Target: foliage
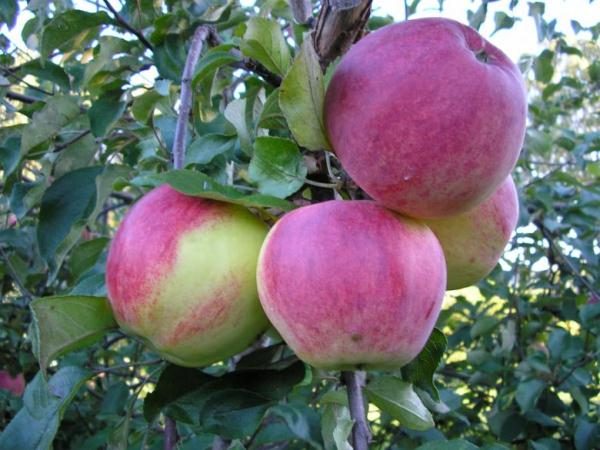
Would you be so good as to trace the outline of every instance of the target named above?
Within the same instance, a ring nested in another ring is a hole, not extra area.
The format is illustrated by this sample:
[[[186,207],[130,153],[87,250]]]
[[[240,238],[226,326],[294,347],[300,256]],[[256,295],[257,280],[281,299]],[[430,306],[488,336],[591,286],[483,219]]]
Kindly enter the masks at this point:
[[[323,72],[307,34],[314,22],[294,23],[287,1],[265,0],[244,8],[237,1],[137,0],[86,2],[82,1],[22,2],[7,0],[0,7],[0,22],[13,29],[19,21],[28,52],[21,50],[3,34],[0,38],[0,162],[1,166],[0,233],[0,369],[24,373],[29,384],[22,399],[0,390],[0,448],[30,449],[160,448],[167,416],[176,420],[181,449],[207,449],[220,442],[233,448],[310,448],[347,449],[351,424],[344,387],[336,375],[311,368],[298,361],[272,330],[241,357],[201,369],[185,369],[166,364],[139,340],[116,330],[105,300],[104,274],[107,244],[128,206],[152,186],[166,182],[185,193],[242,204],[269,221],[298,205],[334,198],[358,198],[362,195],[329,152],[321,115],[324,88],[331,70]],[[374,448],[468,449],[472,448],[593,449],[600,439],[600,299],[598,218],[600,214],[600,23],[587,28],[573,20],[571,38],[556,31],[556,21],[546,15],[544,2],[528,2],[530,18],[514,16],[519,0],[505,0],[492,16],[490,1],[477,2],[465,16],[474,28],[492,21],[496,32],[510,33],[516,21],[534,20],[542,47],[538,54],[522,56],[520,64],[529,84],[530,114],[525,145],[515,172],[521,203],[520,225],[500,266],[475,288],[449,293],[435,333],[418,359],[398,373],[369,373],[366,389]],[[192,82],[194,96],[185,170],[170,171],[182,70],[192,34],[201,23],[212,27],[219,37],[204,48]],[[420,0],[405,2],[407,14],[421,12]],[[389,18],[372,16],[368,25],[374,29],[389,22]]]

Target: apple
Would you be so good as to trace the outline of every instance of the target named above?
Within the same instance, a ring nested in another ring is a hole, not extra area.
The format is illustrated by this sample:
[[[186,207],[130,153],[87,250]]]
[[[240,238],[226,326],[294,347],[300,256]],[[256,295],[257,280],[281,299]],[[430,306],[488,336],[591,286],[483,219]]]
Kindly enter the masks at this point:
[[[404,218],[370,201],[341,201],[333,200],[296,209],[282,217],[270,231],[262,247],[257,272],[259,296],[267,316],[286,342],[302,360],[316,367],[334,370],[369,369],[393,369],[403,366],[418,355],[430,335],[439,313],[446,283],[446,271],[442,249],[433,232],[426,226],[411,219]]]
[[[109,249],[106,278],[108,294],[117,322],[125,331],[138,335],[167,360],[182,366],[204,366],[231,356],[247,347],[269,324],[259,304],[255,276],[259,251],[268,230],[265,224],[245,209],[235,205],[183,195],[166,184],[151,191],[133,206],[120,225]]]
[[[517,223],[519,210],[518,197],[513,179],[509,175],[492,196],[468,212],[449,217],[437,219],[429,219],[424,221],[433,231],[442,245],[447,265],[447,289],[458,289],[474,284],[489,274],[497,263],[504,250]]]
[[[514,166],[523,143],[527,108],[525,87],[520,72],[508,57],[470,28],[452,20],[437,18],[428,18],[408,21],[383,27],[362,39],[349,50],[338,65],[327,89],[324,110],[326,130],[335,153],[352,179],[374,199],[386,207],[416,218],[432,218],[453,215],[469,210],[490,196],[508,175]]]
[[[19,373],[13,376],[9,372],[4,370],[0,370],[0,389],[6,390],[12,392],[16,396],[20,396],[24,393],[26,383],[23,374]]]

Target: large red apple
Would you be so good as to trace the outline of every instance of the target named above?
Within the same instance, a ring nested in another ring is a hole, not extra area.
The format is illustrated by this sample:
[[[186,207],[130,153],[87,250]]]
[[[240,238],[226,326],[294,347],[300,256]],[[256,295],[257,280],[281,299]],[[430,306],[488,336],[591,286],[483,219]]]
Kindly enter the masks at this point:
[[[244,349],[265,329],[268,322],[262,311],[257,295],[255,274],[259,252],[267,231],[266,225],[245,209],[234,205],[184,195],[165,185],[150,192],[134,205],[121,224],[111,244],[107,264],[107,285],[109,298],[117,321],[123,329],[142,337],[166,359],[183,366],[200,366],[224,359]]]
[[[427,218],[453,215],[470,209],[491,195],[509,174],[517,159],[524,137],[526,114],[526,95],[522,78],[518,69],[505,54],[485,40],[473,29],[448,19],[430,18],[409,21],[385,27],[363,38],[342,58],[328,87],[325,103],[325,124],[334,150],[349,175],[371,196],[385,206],[412,217]]]
[[[317,367],[328,369],[391,369],[400,367],[414,358],[424,346],[438,317],[446,283],[446,271],[442,249],[429,227],[397,215],[373,202],[363,201],[330,201],[297,209],[281,218],[269,233],[261,251],[257,275],[260,299],[267,316],[287,343],[301,359]]]
[[[425,223],[431,228],[438,238],[443,248],[447,266],[447,289],[458,289],[474,284],[489,274],[497,263],[504,250],[517,223],[519,210],[517,191],[513,180],[510,175],[500,186],[492,196],[468,212],[445,218],[425,220]]]
[[[16,396],[20,396],[24,393],[26,383],[23,374],[19,373],[13,376],[9,372],[4,370],[0,370],[0,389],[7,390],[11,392]]]

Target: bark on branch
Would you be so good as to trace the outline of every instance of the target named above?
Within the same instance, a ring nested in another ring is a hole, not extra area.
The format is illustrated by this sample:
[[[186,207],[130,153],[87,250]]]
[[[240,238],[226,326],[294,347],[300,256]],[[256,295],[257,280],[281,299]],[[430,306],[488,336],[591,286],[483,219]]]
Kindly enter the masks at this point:
[[[172,152],[173,156],[173,169],[181,169],[184,167],[185,153],[185,146],[189,116],[192,104],[192,79],[194,70],[200,56],[204,42],[208,37],[210,33],[210,29],[205,26],[199,26],[194,33],[182,75],[180,101],[180,109],[177,121]]]
[[[323,5],[320,10],[313,38],[315,49],[320,58],[321,66],[325,69],[334,59],[343,54],[357,41],[365,34],[365,27],[371,12],[371,6],[372,0],[323,0]]]
[[[364,383],[365,373],[361,371],[343,371],[341,374],[343,380],[346,385],[351,418],[355,421],[352,431],[352,441],[354,450],[368,450],[371,439],[371,434],[368,425],[364,403],[362,387]]]

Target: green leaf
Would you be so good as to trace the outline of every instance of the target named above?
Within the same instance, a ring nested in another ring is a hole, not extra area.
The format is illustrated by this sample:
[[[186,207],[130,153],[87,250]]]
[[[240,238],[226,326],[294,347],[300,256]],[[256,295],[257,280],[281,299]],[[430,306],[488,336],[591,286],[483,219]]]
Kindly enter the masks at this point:
[[[460,439],[453,439],[455,440],[441,441],[437,441],[429,442],[418,447],[416,450],[476,450],[480,448],[466,440]]]
[[[145,418],[150,424],[166,406],[183,396],[198,389],[205,384],[216,379],[214,377],[206,374],[197,369],[185,368],[169,364],[163,371],[153,392],[149,394],[145,397],[143,409]]]
[[[69,405],[83,384],[92,374],[78,367],[67,367],[60,369],[47,384],[40,372],[28,385],[24,395],[24,405],[0,435],[0,447],[4,450],[48,450],[52,448],[52,444],[62,419]]]
[[[587,71],[591,81],[596,82],[596,83],[600,82],[600,61],[596,60],[596,61],[592,62],[588,68]]]
[[[200,422],[202,429],[226,438],[242,438],[252,434],[256,431],[272,402],[261,395],[242,389],[227,389],[212,393],[205,403],[200,415]]]
[[[551,135],[543,130],[530,129],[526,131],[525,143],[525,147],[529,153],[540,155],[547,157],[552,152],[553,144]]]
[[[136,120],[142,123],[147,123],[152,116],[157,103],[164,98],[160,93],[155,90],[150,90],[139,96],[135,98],[132,106],[131,111],[133,115]]]
[[[279,99],[280,106],[294,137],[300,146],[313,150],[331,149],[326,134],[323,116],[325,89],[323,75],[319,63],[318,57],[313,47],[311,39],[306,39],[289,72],[283,81],[280,88]]]
[[[294,386],[300,383],[305,378],[305,368],[304,363],[297,361],[279,370],[271,369],[249,370],[238,370],[202,383],[197,389],[185,394],[178,392],[169,399],[170,394],[164,396],[160,403],[163,408],[168,404],[168,414],[179,421],[187,423],[195,423],[199,420],[214,431],[218,430],[222,434],[226,434],[233,438],[237,437],[240,433],[236,426],[236,421],[243,421],[245,430],[253,429],[257,425],[256,420],[260,420],[266,411],[265,407],[273,406],[278,401],[288,394]],[[211,417],[217,406],[219,410],[219,417]],[[244,400],[244,393],[249,394],[249,401]],[[155,407],[150,411],[156,411]]]
[[[31,209],[39,203],[46,189],[46,183],[43,181],[35,183],[16,183],[13,188],[10,194],[10,208],[17,217],[19,219],[23,219]]]
[[[298,147],[292,140],[274,137],[258,137],[255,142],[254,153],[248,169],[251,179],[257,183],[260,192],[280,198],[284,198],[292,194],[302,187],[307,173],[307,169],[304,163]]]
[[[230,44],[223,44],[209,50],[199,59],[195,74],[192,83],[195,88],[199,83],[208,77],[213,76],[217,69],[223,66],[235,63],[241,59],[229,51],[234,47]]]
[[[201,17],[202,21],[206,22],[211,23],[219,22],[222,18],[230,9],[231,4],[233,0],[228,0],[222,5],[217,4],[215,5],[209,5],[203,13]]]
[[[277,208],[288,211],[296,207],[291,203],[275,197],[265,195],[253,194],[247,195],[238,191],[233,187],[220,184],[203,173],[187,170],[177,170],[151,176],[145,178],[141,180],[141,184],[149,184],[155,186],[165,183],[169,183],[175,189],[185,194],[237,204],[247,207]]]
[[[55,276],[65,256],[80,238],[81,232],[87,223],[94,220],[102,209],[105,201],[112,190],[112,186],[115,180],[126,175],[130,171],[125,166],[108,165],[104,167],[100,166],[87,167],[70,172],[56,180],[45,192],[41,203],[37,235],[41,255],[48,263],[53,270],[50,275],[51,279]]]
[[[326,403],[322,408],[321,432],[324,443],[325,450],[352,450],[352,446],[349,444],[348,439],[351,433],[354,422],[351,418],[348,407],[334,403]]]
[[[430,429],[434,426],[433,418],[413,389],[412,384],[407,383],[394,376],[383,376],[373,380],[365,389],[368,399],[379,408],[400,421],[401,425],[407,428],[422,431]]]
[[[127,400],[129,397],[129,389],[128,385],[121,381],[114,384],[108,388],[100,406],[99,415],[104,417],[113,415],[115,416],[120,415],[123,413]]]
[[[533,450],[561,450],[562,448],[559,442],[554,439],[550,438],[543,438],[538,440],[531,442],[531,446]]]
[[[287,129],[287,124],[284,116],[279,104],[279,89],[275,89],[268,97],[264,105],[258,120],[257,125],[258,127],[268,129]]]
[[[4,178],[8,178],[17,167],[21,156],[20,149],[20,143],[21,139],[15,136],[9,136],[3,143],[0,147],[0,163],[2,166],[4,174]]]
[[[486,18],[488,7],[487,2],[482,2],[478,9],[474,12],[470,11],[471,10],[467,11],[467,14],[469,25],[470,26],[475,29],[478,30],[484,22]]]
[[[17,0],[5,0],[0,7],[0,24],[5,22],[7,26],[10,30],[14,27],[19,11],[19,6]]]
[[[57,135],[63,127],[71,123],[80,113],[79,105],[76,98],[68,96],[53,96],[47,100],[45,106],[39,111],[34,114],[32,119],[28,125],[24,128],[21,143],[21,156],[26,156],[30,150],[38,145],[43,143]]]
[[[318,426],[319,422],[319,418],[316,413],[307,406],[302,404],[279,404],[269,410],[269,416],[277,416],[283,419],[290,430],[296,437],[309,444],[314,448],[318,449],[322,449],[320,435]]]
[[[490,428],[492,431],[500,440],[509,442],[513,440],[525,430],[525,426],[527,422],[524,417],[511,410],[504,410],[490,416],[489,420]]]
[[[246,114],[246,108],[247,98],[237,99],[228,104],[224,112],[225,118],[233,125],[236,130],[242,151],[248,155],[252,155],[251,126],[247,123]]]
[[[578,419],[575,434],[575,450],[592,450],[598,442],[599,434],[600,427],[595,423],[591,423],[584,419]]]
[[[35,339],[33,345],[33,350],[43,372],[51,361],[69,352],[86,347],[97,341],[109,330],[118,327],[106,298],[100,297],[56,296],[39,298],[32,301],[31,308],[33,319],[32,323]]]
[[[492,34],[494,34],[498,31],[502,29],[508,29],[512,28],[515,22],[515,18],[508,16],[505,12],[499,11],[494,14],[495,29]]]
[[[181,76],[187,55],[186,46],[186,41],[184,37],[177,34],[169,34],[160,45],[155,46],[153,56],[156,67],[160,75],[165,78],[178,82],[181,82]]]
[[[218,155],[225,153],[234,149],[236,140],[235,137],[221,134],[207,134],[192,141],[186,151],[185,160],[186,166],[190,164],[208,164]]]
[[[447,340],[443,333],[435,327],[425,346],[416,358],[402,369],[403,378],[407,381],[412,383],[417,387],[421,388],[428,392],[434,400],[439,401],[439,394],[434,382],[433,376],[439,364],[442,359],[447,346]]]
[[[523,381],[519,383],[516,391],[515,398],[520,407],[523,412],[527,412],[534,408],[540,396],[546,387],[546,383],[542,380],[536,379],[530,379],[532,380]]]
[[[63,92],[68,92],[70,88],[70,80],[64,69],[60,66],[50,61],[42,61],[39,59],[35,59],[20,66],[19,74],[27,74],[32,75],[41,79],[49,81],[57,85]]]
[[[554,67],[553,62],[554,56],[554,52],[550,50],[546,49],[535,59],[534,64],[534,71],[536,80],[542,83],[548,83],[551,81],[554,74]]]
[[[99,37],[98,44],[94,49],[94,58],[86,64],[83,76],[82,83],[89,88],[93,89],[101,95],[105,95],[105,89],[110,92],[115,90],[115,85],[110,82],[107,89],[106,80],[114,78],[116,87],[120,88],[124,83],[116,77],[125,70],[131,70],[131,65],[137,65],[138,61],[135,55],[136,48],[132,41],[128,41],[117,37],[108,35]]]
[[[589,303],[582,306],[579,314],[582,325],[587,328],[591,328],[598,325],[600,316],[600,303]]]
[[[253,17],[248,20],[245,34],[240,44],[240,48],[243,54],[248,57],[256,60],[265,66],[270,71],[283,76],[286,74],[291,60],[289,49],[282,32],[279,24],[275,21],[260,17]]]
[[[112,128],[125,111],[126,106],[126,102],[120,101],[121,92],[119,90],[116,94],[106,95],[95,101],[87,113],[90,120],[92,133],[97,137],[104,137]]]
[[[280,344],[276,344],[271,346],[258,349],[243,356],[236,365],[236,368],[241,369],[279,369],[287,367],[297,360],[296,356],[282,358],[285,348]]]
[[[89,40],[91,36],[97,34],[99,27],[104,24],[113,24],[112,18],[105,12],[91,13],[76,9],[70,9],[58,15],[49,22],[43,29],[40,51],[42,60],[46,60],[54,49],[82,49],[82,45]]]
[[[52,260],[58,247],[68,235],[72,227],[76,222],[85,218],[91,214],[95,206],[96,198],[96,177],[102,173],[103,167],[96,166],[81,169],[70,172],[56,180],[46,191],[42,199],[37,233],[39,246],[41,255],[48,261]]]
[[[484,315],[477,319],[475,323],[472,327],[470,332],[471,338],[476,339],[474,338],[487,335],[493,331],[500,323],[500,319],[496,317]]]
[[[99,147],[91,133],[87,133],[86,135],[63,148],[56,159],[54,165],[54,176],[57,178],[65,174],[74,170],[90,166],[94,163],[94,159]],[[86,130],[73,130],[75,136],[88,131]],[[65,140],[67,136],[60,136]]]
[[[106,247],[109,241],[109,239],[105,237],[94,239],[84,242],[73,249],[70,256],[70,266],[74,279],[78,279],[81,275],[95,265],[99,257]]]

